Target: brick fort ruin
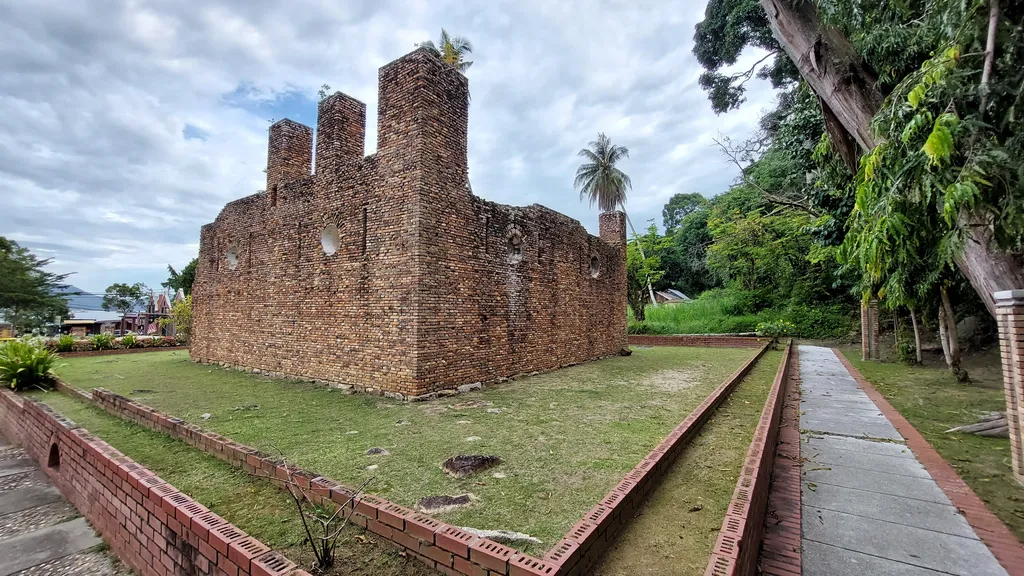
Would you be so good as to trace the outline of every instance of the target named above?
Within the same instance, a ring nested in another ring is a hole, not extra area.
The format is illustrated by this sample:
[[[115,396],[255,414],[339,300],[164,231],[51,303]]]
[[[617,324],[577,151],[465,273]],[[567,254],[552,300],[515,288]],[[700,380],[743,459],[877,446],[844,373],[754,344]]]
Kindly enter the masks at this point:
[[[202,226],[199,261],[193,295],[194,317],[190,353],[193,360],[220,363],[369,390],[416,396],[463,385],[560,367],[618,353],[626,344],[625,217],[620,211],[600,215],[600,237],[590,236],[578,221],[539,205],[512,207],[479,199],[469,190],[467,160],[468,80],[460,73],[421,48],[379,69],[378,152],[364,157],[366,105],[339,92],[319,102],[313,169],[314,130],[285,118],[270,127],[266,190],[227,204],[213,223]]]

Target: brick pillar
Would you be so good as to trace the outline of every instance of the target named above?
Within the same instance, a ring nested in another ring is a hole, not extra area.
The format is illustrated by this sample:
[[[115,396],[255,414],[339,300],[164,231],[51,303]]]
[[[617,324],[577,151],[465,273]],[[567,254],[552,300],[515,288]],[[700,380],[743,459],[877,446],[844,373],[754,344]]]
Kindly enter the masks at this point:
[[[869,309],[866,303],[862,301],[861,306],[861,329],[862,351],[862,360],[866,361],[870,359],[870,348],[871,338],[869,321],[870,317]]]
[[[870,353],[872,359],[879,360],[880,356],[879,313],[877,300],[871,300],[869,306],[869,326],[871,337],[871,344]]]
[[[1024,422],[1024,413],[1021,405],[1024,395],[1024,290],[994,292],[999,329],[1006,407],[1009,429],[1013,472],[1018,482],[1024,484]]]

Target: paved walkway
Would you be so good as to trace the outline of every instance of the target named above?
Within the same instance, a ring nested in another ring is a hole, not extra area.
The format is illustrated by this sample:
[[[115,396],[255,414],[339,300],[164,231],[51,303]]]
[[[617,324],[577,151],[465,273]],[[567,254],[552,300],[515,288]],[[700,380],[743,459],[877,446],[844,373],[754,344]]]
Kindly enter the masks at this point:
[[[106,553],[93,550],[102,543],[85,521],[50,483],[35,461],[27,457],[22,450],[8,445],[0,437],[0,576],[115,576],[129,573],[125,568],[117,568]]]
[[[950,574],[968,576],[1006,575],[996,559],[905,444],[903,438],[858,385],[830,348],[800,346],[801,396],[800,430],[803,442],[802,522],[803,574],[807,576],[901,575],[918,576]]]

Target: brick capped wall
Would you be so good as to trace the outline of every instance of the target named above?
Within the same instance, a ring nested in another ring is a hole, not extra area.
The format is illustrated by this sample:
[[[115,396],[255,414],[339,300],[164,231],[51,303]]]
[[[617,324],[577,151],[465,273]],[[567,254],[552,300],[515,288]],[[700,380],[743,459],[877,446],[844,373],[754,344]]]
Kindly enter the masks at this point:
[[[310,175],[313,137],[311,129],[286,119],[270,127],[266,191],[227,204],[214,223],[202,227],[199,262],[193,296],[194,314],[191,353],[193,360],[219,362],[270,372],[415,396],[474,382],[487,382],[518,374],[551,369],[617,353],[625,346],[625,220],[621,211],[601,215],[599,237],[588,234],[579,222],[539,205],[512,207],[483,200],[469,191],[467,156],[469,82],[464,76],[420,49],[379,69],[378,152],[363,158],[365,104],[339,93],[320,102],[316,142],[316,171]]]
[[[767,340],[752,356],[710,394],[652,451],[541,559],[525,554],[487,539],[476,538],[454,526],[372,495],[362,495],[356,501],[351,522],[374,532],[401,547],[413,557],[442,572],[478,576],[559,576],[587,574],[590,567],[608,548],[607,544],[629,520],[688,445],[773,343]],[[101,388],[94,389],[91,395],[60,382],[59,391],[94,403],[114,415],[172,436],[250,473],[280,485],[290,477],[301,488],[311,492],[311,500],[322,505],[343,505],[349,502],[354,490],[333,480],[294,466],[287,466],[278,459],[182,420]]]
[[[6,390],[0,392],[0,426],[8,439],[23,446],[27,454],[36,460],[56,487],[82,514],[121,560],[142,576],[310,576],[292,562],[207,509],[106,443],[39,403],[18,397]]]
[[[741,336],[715,335],[628,335],[628,341],[629,345],[644,346],[673,346],[696,347],[724,347],[747,348],[757,348],[772,340],[768,338],[764,338]]]
[[[755,576],[758,572],[758,560],[764,533],[769,491],[775,460],[776,450],[785,399],[783,395],[787,386],[793,347],[791,339],[787,345],[758,422],[713,551],[705,572],[705,576]]]

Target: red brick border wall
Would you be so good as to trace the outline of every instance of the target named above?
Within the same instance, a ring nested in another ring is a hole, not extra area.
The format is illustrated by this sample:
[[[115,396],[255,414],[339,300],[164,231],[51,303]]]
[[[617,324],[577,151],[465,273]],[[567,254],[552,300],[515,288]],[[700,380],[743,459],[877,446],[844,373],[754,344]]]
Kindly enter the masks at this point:
[[[84,429],[58,415],[43,404],[2,391],[0,395],[0,422],[7,437],[23,446],[27,454],[36,459],[55,486],[88,520],[119,558],[142,576],[202,575],[207,576],[310,576],[289,560],[210,511]]]
[[[628,335],[628,345],[645,346],[676,346],[699,347],[722,347],[755,348],[762,346],[772,339],[743,336],[710,335]]]
[[[907,445],[950,500],[960,511],[981,540],[987,545],[1004,569],[1012,576],[1024,576],[1024,546],[1006,526],[991,511],[964,481],[950,464],[946,462],[918,431],[875,389],[838,349],[832,348],[833,352],[851,374],[862,389],[904,438]]]
[[[783,405],[782,393],[786,386],[793,344],[791,339],[785,351],[763,409],[730,503],[705,573],[706,576],[754,576],[757,572],[758,558],[763,535],[768,496]]]
[[[362,495],[356,499],[351,522],[374,532],[398,545],[429,566],[445,573],[473,576],[558,576],[583,573],[605,550],[604,542],[613,537],[715,411],[767,350],[772,342],[767,342],[713,392],[596,506],[542,559],[519,553],[514,549],[470,534],[428,516],[371,495]],[[91,401],[110,413],[148,428],[166,433],[257,476],[267,478],[280,486],[289,476],[320,505],[336,505],[348,502],[353,490],[333,480],[285,463],[278,459],[246,446],[101,388],[94,389],[91,395],[59,382],[58,390]]]
[[[771,483],[759,564],[760,573],[765,576],[800,576],[802,572],[802,485],[801,441],[799,424],[800,412],[800,379],[798,347],[794,347],[791,354],[790,375],[788,379]]]
[[[122,354],[129,354],[151,352],[188,351],[188,346],[170,346],[166,347],[152,347],[124,349],[97,350],[59,353],[61,358],[73,358]]]
[[[734,373],[730,376],[713,392],[643,460],[596,506],[546,555],[546,559],[559,562],[572,569],[559,574],[586,574],[588,569],[607,549],[606,545],[628,521],[647,496],[658,484],[684,449],[699,433],[703,426],[770,347],[771,342],[767,342]]]

